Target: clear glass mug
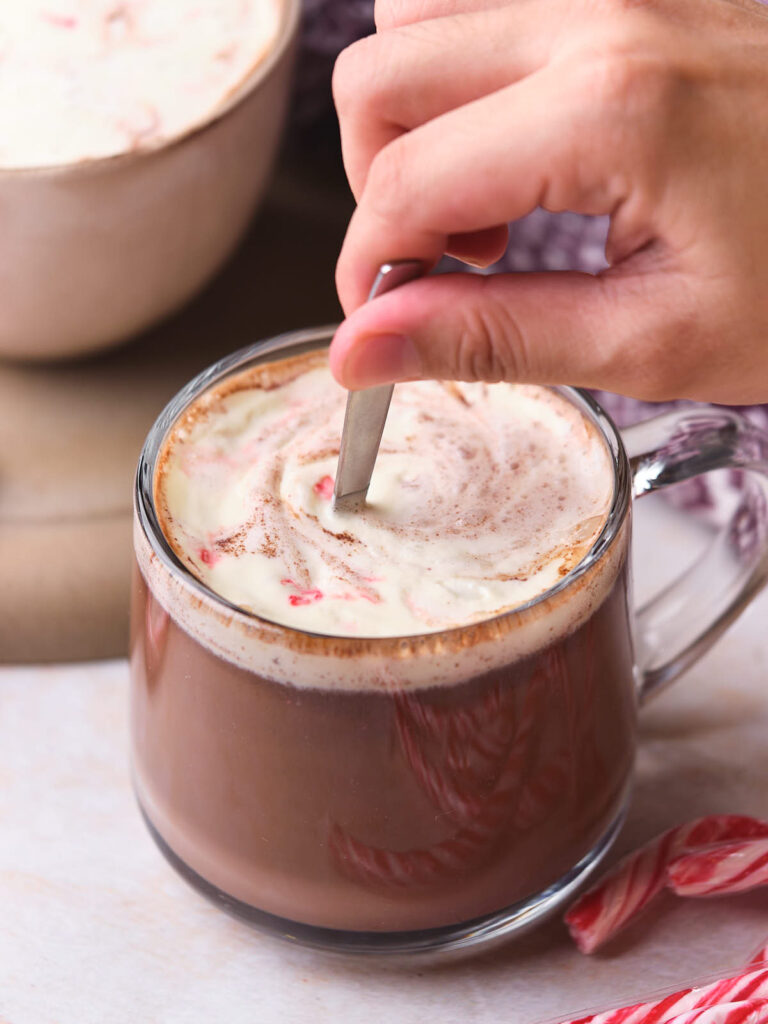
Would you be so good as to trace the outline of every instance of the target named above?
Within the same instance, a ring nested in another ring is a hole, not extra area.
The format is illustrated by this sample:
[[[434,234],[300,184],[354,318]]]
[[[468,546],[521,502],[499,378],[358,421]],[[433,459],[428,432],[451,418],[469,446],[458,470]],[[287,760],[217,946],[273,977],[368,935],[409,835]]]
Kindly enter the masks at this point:
[[[614,465],[614,496],[606,525],[590,552],[561,582],[529,604],[493,619],[437,634],[396,638],[337,638],[301,632],[246,613],[210,591],[181,564],[161,533],[153,500],[158,457],[170,427],[193,399],[224,378],[254,365],[328,345],[331,328],[286,334],[229,356],[197,377],[171,401],[152,428],[140,457],[135,490],[135,553],[131,654],[131,726],[134,787],[148,828],[171,864],[198,890],[229,911],[269,933],[319,948],[350,953],[438,953],[472,948],[516,934],[566,905],[604,857],[625,815],[634,761],[637,707],[703,654],[764,583],[768,574],[767,511],[768,437],[738,414],[707,406],[663,416],[620,433],[589,395],[571,388],[558,388],[602,434]],[[639,611],[630,609],[629,554],[632,498],[722,466],[746,469],[748,482],[738,509],[699,563]]]

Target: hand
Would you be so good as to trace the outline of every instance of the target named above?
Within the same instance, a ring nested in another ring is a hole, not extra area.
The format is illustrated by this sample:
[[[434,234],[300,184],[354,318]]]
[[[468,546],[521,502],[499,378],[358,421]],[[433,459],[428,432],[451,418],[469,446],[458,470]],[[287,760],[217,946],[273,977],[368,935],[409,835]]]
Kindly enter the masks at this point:
[[[453,0],[376,0],[377,33],[342,52],[333,78],[345,164],[358,203],[337,265],[337,286],[347,317],[330,348],[333,373],[347,387],[425,377],[563,383],[607,389],[651,400],[685,397],[730,403],[768,402],[768,10],[749,0],[465,0]],[[611,216],[606,271],[598,276],[574,273],[450,275],[420,280],[362,306],[379,265],[388,260],[421,258],[431,267],[445,251],[482,266],[499,258],[506,243],[506,224],[538,207]]]

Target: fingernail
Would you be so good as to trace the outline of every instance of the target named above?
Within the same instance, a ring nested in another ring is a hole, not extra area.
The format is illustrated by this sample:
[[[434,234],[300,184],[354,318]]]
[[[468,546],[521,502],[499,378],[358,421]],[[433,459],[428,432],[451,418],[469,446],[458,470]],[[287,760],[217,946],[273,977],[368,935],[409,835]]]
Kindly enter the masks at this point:
[[[352,347],[346,357],[344,371],[345,382],[349,388],[357,389],[405,380],[418,378],[421,374],[421,361],[418,351],[410,338],[399,335],[371,335],[360,339]]]
[[[487,260],[481,260],[466,255],[454,254],[455,258],[461,262],[477,269],[483,269],[487,268],[489,264]]]

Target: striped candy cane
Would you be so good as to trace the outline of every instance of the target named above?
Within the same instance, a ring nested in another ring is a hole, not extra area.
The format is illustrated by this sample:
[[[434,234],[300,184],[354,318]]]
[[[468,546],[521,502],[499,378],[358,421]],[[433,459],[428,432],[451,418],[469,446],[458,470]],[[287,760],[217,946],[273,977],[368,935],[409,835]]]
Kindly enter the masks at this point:
[[[550,801],[563,783],[562,769],[548,767],[526,780],[525,769],[529,762],[535,723],[544,710],[545,673],[538,673],[528,684],[520,713],[515,716],[513,735],[499,744],[494,771],[496,782],[489,791],[487,784],[487,764],[482,786],[475,784],[472,771],[454,772],[446,762],[442,740],[454,739],[468,726],[468,715],[473,715],[476,730],[484,713],[499,713],[499,696],[495,692],[482,709],[455,716],[439,711],[406,695],[396,698],[396,727],[404,757],[431,803],[460,826],[457,834],[427,848],[396,851],[371,846],[350,835],[337,824],[332,825],[328,843],[337,866],[349,877],[366,885],[393,886],[423,885],[455,876],[486,856],[504,830],[512,826],[529,827],[529,820],[539,820],[543,801]],[[490,756],[486,736],[481,744],[469,746],[468,755]],[[430,754],[430,742],[439,744],[438,764]],[[528,791],[521,791],[525,779]]]
[[[736,815],[712,815],[669,830],[623,860],[594,887],[581,896],[567,912],[565,919],[573,938],[582,952],[590,954],[611,938],[643,909],[666,886],[668,866],[679,856],[721,842],[768,837],[768,824],[749,817]]]
[[[366,886],[387,887],[404,887],[421,886],[457,876],[487,848],[487,837],[483,830],[463,830],[455,836],[428,848],[396,851],[379,848],[358,841],[335,823],[331,828],[328,841],[335,863],[347,877]]]
[[[681,1014],[669,1019],[667,1024],[764,1024],[768,1019],[768,1000],[748,1000],[744,1001],[723,1003],[719,1005],[691,1011]]]
[[[679,896],[715,896],[746,891],[768,884],[768,839],[750,839],[745,841],[726,843],[679,857],[668,866],[668,885]]]
[[[549,814],[553,806],[562,796],[568,785],[569,779],[567,758],[562,753],[559,757],[546,764],[526,782],[521,791],[512,820],[515,828],[522,831],[529,829],[545,819]]]
[[[698,1012],[724,1004],[745,1003],[764,1003],[768,998],[768,969],[743,973],[696,988],[687,988],[658,999],[598,1013],[565,1022],[562,1024],[669,1024],[673,1021],[680,1024],[679,1018],[683,1015]],[[699,1017],[699,1024],[703,1023]]]

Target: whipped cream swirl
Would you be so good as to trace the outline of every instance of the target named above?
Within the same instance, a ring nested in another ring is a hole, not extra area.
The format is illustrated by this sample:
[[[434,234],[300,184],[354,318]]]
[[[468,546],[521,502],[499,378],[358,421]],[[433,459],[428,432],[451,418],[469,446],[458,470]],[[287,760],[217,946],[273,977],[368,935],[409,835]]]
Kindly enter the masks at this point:
[[[199,579],[234,604],[274,622],[330,636],[391,637],[433,632],[486,619],[524,604],[550,588],[581,561],[603,528],[612,498],[613,472],[605,442],[595,428],[564,398],[545,388],[506,384],[417,382],[396,387],[365,510],[362,514],[334,513],[332,494],[346,394],[332,379],[324,353],[312,353],[247,370],[197,399],[174,426],[161,453],[156,480],[156,504],[164,532],[180,558]]]

